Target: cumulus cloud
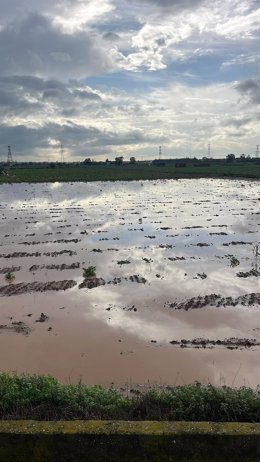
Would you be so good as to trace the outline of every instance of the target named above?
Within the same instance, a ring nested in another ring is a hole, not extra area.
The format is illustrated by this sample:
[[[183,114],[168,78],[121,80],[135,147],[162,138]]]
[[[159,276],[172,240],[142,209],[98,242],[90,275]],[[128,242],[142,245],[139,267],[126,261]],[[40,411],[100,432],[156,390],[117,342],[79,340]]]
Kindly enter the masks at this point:
[[[233,44],[228,45],[230,41],[235,42],[240,41],[237,46],[241,55],[241,41],[247,39],[257,39],[260,25],[260,9],[254,8],[251,0],[228,0],[224,3],[220,0],[216,0],[210,6],[208,2],[198,0],[176,1],[143,0],[130,2],[134,9],[132,13],[139,22],[140,26],[134,29],[127,49],[122,49],[115,47],[113,56],[121,68],[136,72],[144,68],[154,71],[165,69],[172,63],[178,62],[199,60],[200,57],[224,53],[229,57],[228,51],[230,46],[231,57],[230,61],[234,60]],[[130,5],[128,0],[124,5]]]
[[[68,155],[89,156],[114,152],[135,155],[140,151],[150,154],[162,143],[169,153],[203,152],[210,138],[217,154],[236,149],[247,153],[246,144],[254,144],[259,131],[259,116],[256,110],[260,100],[259,79],[255,78],[259,69],[259,40],[260,10],[255,0],[216,0],[210,3],[203,0],[97,0],[3,0],[1,7],[0,30],[0,148],[5,151],[6,145],[15,143],[17,152],[32,156],[39,152],[54,152],[62,141]]]
[[[55,11],[49,16],[52,17],[53,23],[59,25],[64,31],[72,33],[75,31],[82,29],[87,25],[96,25],[100,22],[104,23],[108,20],[109,14],[115,9],[111,0],[98,0],[98,5],[96,0],[75,0],[64,0],[60,2],[57,2]]]
[[[12,124],[14,120],[18,123],[26,122],[29,126],[42,123],[47,118],[52,120],[72,116],[79,116],[85,111],[93,110],[98,104],[102,102],[102,93],[94,90],[81,82],[74,80],[66,83],[55,79],[49,79],[45,80],[41,78],[32,76],[13,76],[9,77],[0,77],[0,114],[1,120]]]

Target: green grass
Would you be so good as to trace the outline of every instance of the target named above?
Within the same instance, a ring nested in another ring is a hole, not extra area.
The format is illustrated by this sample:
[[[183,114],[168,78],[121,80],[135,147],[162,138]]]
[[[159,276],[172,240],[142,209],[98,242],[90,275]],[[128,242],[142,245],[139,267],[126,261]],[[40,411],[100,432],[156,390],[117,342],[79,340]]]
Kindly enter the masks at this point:
[[[177,168],[171,164],[167,164],[164,166],[160,166],[140,164],[117,166],[113,165],[108,166],[100,165],[95,165],[84,167],[77,167],[73,166],[50,168],[26,168],[13,167],[10,169],[9,176],[0,176],[0,183],[31,182],[51,182],[58,181],[62,182],[89,181],[146,180],[183,178],[220,177],[226,177],[230,178],[237,177],[245,178],[260,179],[260,164],[254,164],[253,162],[235,163],[229,164],[224,161],[219,163],[213,162],[207,167],[198,166],[194,167],[193,163],[188,163],[186,168]]]
[[[226,387],[214,387],[210,385],[202,385],[197,383],[185,386],[169,387],[163,390],[151,389],[144,393],[127,397],[123,396],[121,392],[113,388],[107,389],[101,386],[86,386],[81,383],[74,385],[67,385],[61,384],[51,376],[24,375],[19,376],[2,372],[0,376],[0,419],[31,419],[44,420],[105,419],[134,420],[172,420],[176,421],[255,422],[260,422],[260,391],[244,387],[237,389]]]

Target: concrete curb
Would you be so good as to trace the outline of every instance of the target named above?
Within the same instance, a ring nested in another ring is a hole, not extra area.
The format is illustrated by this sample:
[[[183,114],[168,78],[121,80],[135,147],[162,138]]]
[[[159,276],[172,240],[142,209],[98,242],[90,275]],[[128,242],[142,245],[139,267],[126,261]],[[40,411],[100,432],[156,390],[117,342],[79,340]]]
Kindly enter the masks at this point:
[[[0,462],[55,462],[59,461],[72,462],[135,462],[140,461],[161,462],[255,462],[260,460],[260,424],[244,423],[177,422],[139,421],[57,421],[39,422],[22,420],[24,421],[0,421]]]

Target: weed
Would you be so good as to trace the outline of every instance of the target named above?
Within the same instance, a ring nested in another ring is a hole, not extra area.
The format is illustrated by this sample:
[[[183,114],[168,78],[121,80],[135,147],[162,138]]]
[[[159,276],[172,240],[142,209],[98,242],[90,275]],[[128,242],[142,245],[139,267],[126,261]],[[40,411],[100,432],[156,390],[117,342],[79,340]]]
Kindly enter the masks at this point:
[[[83,277],[85,278],[89,278],[96,277],[96,267],[92,266],[87,267],[89,268],[83,268]]]
[[[87,386],[80,382],[74,385],[70,384],[61,384],[54,378],[50,376],[24,375],[20,376],[7,373],[0,373],[0,419],[72,420],[77,419],[87,420],[92,419],[148,420],[204,421],[227,422],[260,422],[260,388],[252,389],[244,387],[236,389],[225,386],[219,387],[197,383],[185,386],[169,387],[160,390],[153,388],[143,393],[133,393],[127,397],[114,388],[106,388],[102,386]]]
[[[12,272],[9,271],[5,274],[5,278],[7,282],[12,282],[15,278],[15,274]]]

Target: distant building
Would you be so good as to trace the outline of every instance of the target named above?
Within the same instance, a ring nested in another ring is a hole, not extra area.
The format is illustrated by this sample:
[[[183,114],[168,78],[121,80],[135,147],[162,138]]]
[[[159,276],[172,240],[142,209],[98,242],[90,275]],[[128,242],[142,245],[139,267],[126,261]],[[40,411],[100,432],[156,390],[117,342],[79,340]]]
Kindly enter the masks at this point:
[[[161,160],[156,159],[154,160],[153,160],[152,164],[156,166],[165,166],[165,162]]]
[[[188,165],[184,162],[176,162],[175,165],[176,168],[184,168]]]

